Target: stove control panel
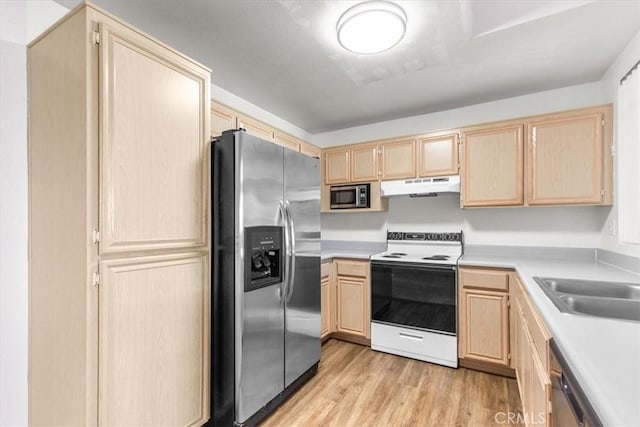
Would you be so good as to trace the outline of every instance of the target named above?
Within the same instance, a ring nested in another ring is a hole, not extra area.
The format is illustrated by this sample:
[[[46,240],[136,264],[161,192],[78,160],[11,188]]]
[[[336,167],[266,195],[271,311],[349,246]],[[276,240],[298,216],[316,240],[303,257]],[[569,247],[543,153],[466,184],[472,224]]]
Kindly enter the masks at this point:
[[[387,241],[433,241],[456,242],[462,242],[462,232],[435,233],[415,232],[397,232],[387,231]]]

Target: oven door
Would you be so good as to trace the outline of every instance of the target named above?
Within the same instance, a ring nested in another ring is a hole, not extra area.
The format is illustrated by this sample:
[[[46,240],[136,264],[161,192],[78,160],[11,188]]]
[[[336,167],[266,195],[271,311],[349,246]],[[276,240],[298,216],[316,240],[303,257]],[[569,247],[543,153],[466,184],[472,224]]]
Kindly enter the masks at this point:
[[[456,290],[457,276],[457,267],[453,266],[376,261],[371,261],[371,306],[372,322],[389,324],[429,331],[449,335],[456,335],[457,312],[456,308],[457,294]]]

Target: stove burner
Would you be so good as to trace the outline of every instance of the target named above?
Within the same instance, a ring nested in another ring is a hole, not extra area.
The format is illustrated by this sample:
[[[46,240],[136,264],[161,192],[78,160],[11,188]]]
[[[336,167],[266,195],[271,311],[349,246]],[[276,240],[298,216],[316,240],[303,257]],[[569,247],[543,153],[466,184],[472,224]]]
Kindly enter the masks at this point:
[[[395,253],[391,253],[390,255],[397,256],[404,256],[408,255],[405,253],[394,252]]]
[[[421,259],[426,260],[438,260],[442,261],[447,260],[451,257],[450,256],[444,255],[432,255],[434,256],[424,257]]]
[[[402,257],[398,255],[394,255],[392,254],[390,255],[383,255],[383,258],[400,258]]]

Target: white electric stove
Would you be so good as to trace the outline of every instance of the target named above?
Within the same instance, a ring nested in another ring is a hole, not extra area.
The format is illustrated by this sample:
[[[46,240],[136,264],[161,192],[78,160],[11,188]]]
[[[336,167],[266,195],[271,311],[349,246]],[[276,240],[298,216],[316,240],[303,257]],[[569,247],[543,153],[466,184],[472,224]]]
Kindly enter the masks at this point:
[[[371,306],[372,310],[371,339],[372,349],[400,355],[452,367],[457,367],[457,261],[463,252],[462,232],[398,232],[388,231],[387,236],[387,251],[371,256]]]

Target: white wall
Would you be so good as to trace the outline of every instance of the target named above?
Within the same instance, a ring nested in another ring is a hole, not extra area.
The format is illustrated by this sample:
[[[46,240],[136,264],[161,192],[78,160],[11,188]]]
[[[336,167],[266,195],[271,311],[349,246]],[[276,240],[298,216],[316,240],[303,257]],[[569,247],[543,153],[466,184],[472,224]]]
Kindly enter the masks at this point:
[[[600,82],[590,83],[562,88],[449,110],[377,123],[313,135],[311,142],[320,147],[326,147],[398,136],[424,133],[439,130],[531,115],[595,105],[601,103]]]
[[[628,44],[604,75],[601,81],[601,90],[603,102],[614,102],[614,145],[617,146],[617,106],[619,81],[626,73],[640,58],[640,31]],[[600,246],[605,249],[633,256],[640,257],[640,245],[635,245],[619,243],[618,238],[617,207],[613,207],[601,232],[601,241]],[[614,180],[617,183],[617,175]],[[615,190],[617,195],[617,184]],[[617,162],[617,157],[613,160]],[[617,166],[613,169],[617,171]]]
[[[387,229],[403,231],[463,231],[465,235],[465,242],[469,244],[513,245],[568,247],[598,247],[600,242],[600,231],[609,209],[605,207],[559,207],[460,209],[458,195],[443,195],[433,198],[422,198],[396,197],[389,199],[389,212],[353,214],[322,214],[322,239],[334,240],[385,241]]]
[[[36,1],[0,1],[0,211],[0,426],[27,425],[27,261],[27,130],[26,43],[65,13],[66,9],[49,0]]]

